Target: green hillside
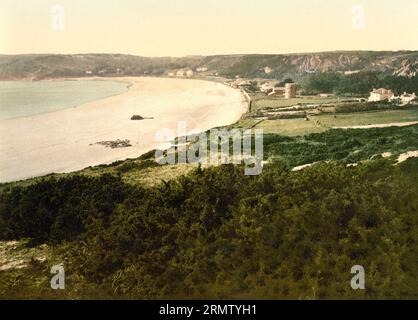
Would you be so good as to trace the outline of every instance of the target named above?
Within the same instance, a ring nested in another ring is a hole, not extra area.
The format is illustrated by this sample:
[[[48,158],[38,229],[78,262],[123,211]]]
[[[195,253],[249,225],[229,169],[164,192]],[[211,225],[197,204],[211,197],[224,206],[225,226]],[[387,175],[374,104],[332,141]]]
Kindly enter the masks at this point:
[[[247,55],[199,56],[153,58],[118,54],[89,54],[67,55],[0,55],[0,79],[26,78],[79,77],[88,75],[105,76],[124,76],[163,75],[181,69],[190,69],[195,70],[200,67],[204,67],[208,69],[203,75],[216,75],[233,78],[237,75],[250,78],[264,78],[283,79],[290,77],[298,80],[312,73],[371,71],[390,75],[413,76],[418,67],[418,52],[414,51],[384,52],[360,51],[342,51],[340,52],[330,52],[295,54]],[[265,73],[265,67],[269,67],[271,72]]]

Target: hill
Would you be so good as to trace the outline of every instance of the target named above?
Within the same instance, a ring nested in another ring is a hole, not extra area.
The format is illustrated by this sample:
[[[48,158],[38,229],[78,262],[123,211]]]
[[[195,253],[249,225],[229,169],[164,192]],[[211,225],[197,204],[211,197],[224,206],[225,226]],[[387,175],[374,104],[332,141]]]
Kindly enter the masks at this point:
[[[87,54],[65,55],[43,54],[13,55],[0,55],[0,79],[39,79],[61,77],[105,76],[125,76],[162,75],[181,70],[190,69],[194,71],[199,68],[204,76],[213,75],[233,78],[238,75],[242,77],[255,78],[275,78],[280,79],[291,77],[298,80],[312,73],[337,72],[350,74],[360,71],[369,71],[382,73],[388,75],[405,76],[409,77],[415,75],[418,68],[418,51],[341,51],[337,52],[306,53],[300,54],[248,55],[189,56],[185,57],[160,57],[156,58],[117,54]]]

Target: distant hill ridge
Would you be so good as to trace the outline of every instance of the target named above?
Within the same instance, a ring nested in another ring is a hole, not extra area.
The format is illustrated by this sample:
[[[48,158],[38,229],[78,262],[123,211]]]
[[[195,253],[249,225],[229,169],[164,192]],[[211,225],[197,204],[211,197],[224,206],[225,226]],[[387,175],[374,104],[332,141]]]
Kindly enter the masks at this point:
[[[391,75],[410,77],[416,75],[418,67],[418,51],[337,51],[328,52],[293,54],[255,54],[174,57],[158,57],[154,58],[120,54],[78,54],[70,55],[46,54],[0,55],[0,79],[39,79],[65,77],[104,76],[123,76],[160,75],[175,74],[180,70],[199,70],[202,75],[213,76],[259,78],[281,78],[290,77],[299,79],[316,72],[342,72],[348,74],[360,71],[371,71]]]

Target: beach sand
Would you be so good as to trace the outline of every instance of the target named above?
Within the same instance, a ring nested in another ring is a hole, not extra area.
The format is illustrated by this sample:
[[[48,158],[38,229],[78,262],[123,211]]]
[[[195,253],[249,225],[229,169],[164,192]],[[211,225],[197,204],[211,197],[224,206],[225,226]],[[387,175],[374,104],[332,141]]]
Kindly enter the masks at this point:
[[[112,163],[117,160],[137,157],[150,150],[157,148],[161,143],[156,141],[155,134],[162,129],[170,129],[177,133],[178,124],[181,120],[186,122],[188,130],[196,129],[205,130],[218,126],[228,125],[238,121],[247,106],[240,91],[218,83],[200,80],[157,78],[125,78],[108,79],[126,81],[132,84],[128,91],[116,96],[88,103],[72,108],[44,114],[7,120],[0,120],[0,182],[7,182],[54,173],[71,172],[95,165]],[[102,141],[112,141],[128,139],[133,147],[112,149],[96,143]],[[134,114],[154,119],[135,121],[129,120]]]

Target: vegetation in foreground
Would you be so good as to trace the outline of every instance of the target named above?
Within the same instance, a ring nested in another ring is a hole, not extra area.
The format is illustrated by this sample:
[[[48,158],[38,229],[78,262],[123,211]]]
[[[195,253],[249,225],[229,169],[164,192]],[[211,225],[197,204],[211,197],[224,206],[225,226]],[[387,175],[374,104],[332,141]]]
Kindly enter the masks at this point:
[[[7,287],[8,272],[0,272],[3,297],[42,297],[39,292],[47,292],[45,297],[78,298],[275,298],[279,299],[296,298],[417,298],[417,257],[418,161],[414,159],[397,166],[387,160],[376,160],[354,168],[333,164],[323,164],[298,172],[291,172],[281,164],[270,165],[259,177],[244,176],[241,167],[224,166],[195,171],[188,175],[169,182],[162,187],[147,188],[127,185],[118,178],[107,175],[97,178],[73,177],[41,182],[26,188],[18,187],[2,194],[0,231],[3,239],[19,239],[28,237],[39,243],[47,242],[63,254],[68,279],[66,290],[59,293],[47,290],[47,261],[29,266],[29,272],[23,274],[15,285]],[[355,291],[350,288],[351,266],[361,264],[367,272],[365,291]],[[31,280],[44,284],[36,286],[24,277],[29,275]]]
[[[24,269],[0,271],[0,291],[5,298],[134,298],[138,299],[163,298],[263,298],[278,299],[417,298],[418,216],[418,159],[412,159],[395,166],[393,160],[377,158],[363,162],[356,167],[345,167],[348,160],[368,159],[371,155],[389,147],[392,152],[415,148],[417,126],[366,130],[335,130],[298,138],[271,136],[265,139],[267,156],[275,158],[257,177],[244,176],[242,167],[228,165],[203,169],[197,167],[186,175],[154,185],[126,182],[123,175],[150,168],[129,167],[124,163],[101,168],[109,172],[92,175],[75,174],[58,178],[53,176],[22,185],[16,184],[5,187],[0,195],[0,239],[5,240],[31,239],[31,246],[47,244],[54,256],[43,261],[33,261]],[[59,258],[66,267],[66,289],[59,292],[49,289],[49,267]],[[350,285],[351,267],[358,264],[363,265],[366,271],[366,291],[353,291]],[[333,162],[319,164],[298,172],[291,172],[291,166],[316,159],[320,156]],[[346,158],[351,154],[359,158]]]

